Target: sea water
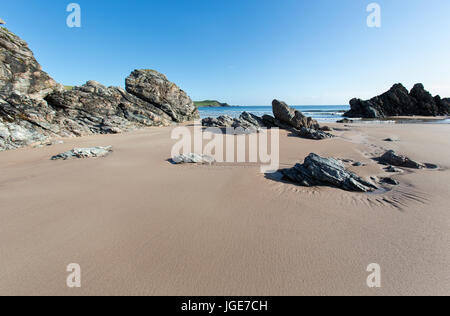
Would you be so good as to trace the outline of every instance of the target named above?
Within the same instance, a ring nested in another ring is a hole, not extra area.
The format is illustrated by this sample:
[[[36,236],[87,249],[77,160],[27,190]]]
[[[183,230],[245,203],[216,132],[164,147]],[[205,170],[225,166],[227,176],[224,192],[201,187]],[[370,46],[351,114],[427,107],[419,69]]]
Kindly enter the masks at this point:
[[[251,113],[260,117],[264,115],[273,115],[271,106],[233,106],[231,107],[203,107],[199,108],[200,115],[202,119],[208,117],[213,117],[215,118],[223,115],[227,115],[237,119],[244,111]],[[335,122],[343,118],[343,114],[351,108],[347,105],[323,105],[319,106],[291,106],[305,115],[313,118],[320,122]]]

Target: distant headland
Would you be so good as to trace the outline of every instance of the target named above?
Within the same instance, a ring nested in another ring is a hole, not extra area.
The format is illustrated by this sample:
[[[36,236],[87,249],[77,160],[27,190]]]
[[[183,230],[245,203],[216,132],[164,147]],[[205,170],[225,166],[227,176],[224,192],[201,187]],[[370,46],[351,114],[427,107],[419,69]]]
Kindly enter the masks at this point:
[[[230,105],[226,103],[222,103],[216,100],[205,100],[203,101],[194,101],[195,106],[198,107],[229,107]]]

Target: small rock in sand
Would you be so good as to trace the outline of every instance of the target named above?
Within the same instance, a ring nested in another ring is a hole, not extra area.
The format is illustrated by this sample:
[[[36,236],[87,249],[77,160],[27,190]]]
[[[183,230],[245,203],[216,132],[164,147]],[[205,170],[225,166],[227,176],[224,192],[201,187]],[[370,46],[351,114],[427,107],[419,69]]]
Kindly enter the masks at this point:
[[[176,156],[172,158],[172,162],[176,164],[192,163],[201,164],[211,164],[215,162],[215,159],[212,157],[207,155],[203,155],[192,153],[188,154],[183,154]]]
[[[399,140],[395,138],[387,138],[382,141],[389,142],[395,142]]]
[[[65,160],[79,158],[95,158],[104,157],[108,155],[112,152],[112,146],[108,146],[107,147],[103,147],[81,148],[76,148],[66,152],[56,155],[51,158],[51,160]]]

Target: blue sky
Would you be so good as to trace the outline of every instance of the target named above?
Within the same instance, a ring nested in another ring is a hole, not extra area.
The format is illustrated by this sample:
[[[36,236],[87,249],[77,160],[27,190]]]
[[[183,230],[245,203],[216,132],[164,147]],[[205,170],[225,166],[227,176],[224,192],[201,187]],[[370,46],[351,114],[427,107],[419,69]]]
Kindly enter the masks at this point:
[[[91,79],[109,85],[123,86],[125,77],[135,68],[150,68],[160,71],[186,91],[194,100],[217,99],[231,104],[248,105],[268,105],[274,97],[295,105],[346,104],[353,97],[368,98],[386,90],[394,83],[402,82],[410,89],[415,82],[423,82],[432,93],[450,97],[450,0],[378,0],[382,10],[382,26],[378,29],[367,27],[367,6],[372,0],[147,0],[74,0],[15,0],[1,2],[0,17],[7,22],[7,27],[27,41],[45,70],[59,82],[68,85],[80,85]],[[68,28],[66,6],[72,2],[80,4],[82,12],[82,28]]]

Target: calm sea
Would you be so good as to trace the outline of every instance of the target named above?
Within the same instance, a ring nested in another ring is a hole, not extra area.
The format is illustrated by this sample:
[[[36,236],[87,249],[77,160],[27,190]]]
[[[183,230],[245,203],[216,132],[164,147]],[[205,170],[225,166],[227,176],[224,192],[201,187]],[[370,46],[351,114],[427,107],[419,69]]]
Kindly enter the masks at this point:
[[[261,117],[267,114],[272,115],[272,106],[232,106],[234,107],[199,108],[201,118],[212,117],[217,117],[223,115],[228,115],[234,118],[239,117],[242,112],[246,111]],[[334,122],[342,118],[344,112],[350,109],[349,105],[345,106],[335,105],[325,106],[294,106],[292,107],[300,111],[305,115],[309,116],[321,122]]]

